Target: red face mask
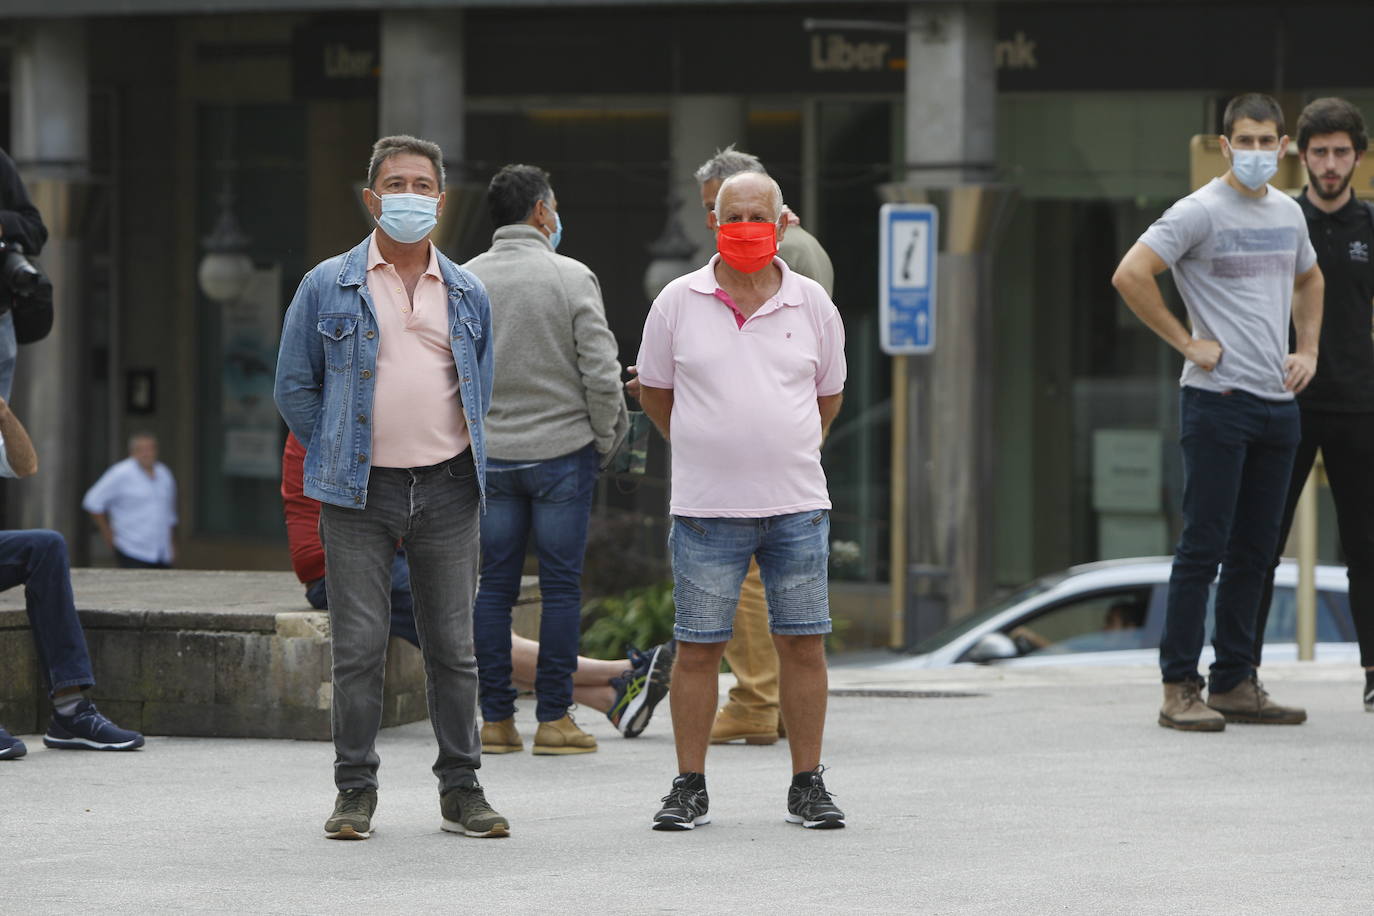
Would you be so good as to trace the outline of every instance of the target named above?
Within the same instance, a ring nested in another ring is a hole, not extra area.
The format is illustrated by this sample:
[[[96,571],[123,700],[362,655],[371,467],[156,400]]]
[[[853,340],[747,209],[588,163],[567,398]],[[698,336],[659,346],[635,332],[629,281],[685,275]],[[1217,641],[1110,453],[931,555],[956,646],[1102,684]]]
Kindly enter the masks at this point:
[[[754,273],[771,263],[778,250],[776,242],[776,227],[775,223],[752,222],[720,223],[717,235],[717,246],[722,259],[731,267],[744,273]]]

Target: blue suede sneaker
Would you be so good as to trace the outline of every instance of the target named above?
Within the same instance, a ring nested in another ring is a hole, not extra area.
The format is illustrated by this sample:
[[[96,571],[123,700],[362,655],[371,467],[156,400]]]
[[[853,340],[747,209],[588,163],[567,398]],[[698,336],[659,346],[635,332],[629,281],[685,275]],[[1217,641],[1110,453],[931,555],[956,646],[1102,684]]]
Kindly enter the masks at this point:
[[[49,728],[43,740],[46,747],[60,749],[79,749],[123,751],[136,749],[144,746],[144,737],[136,732],[118,727],[98,711],[94,703],[88,699],[83,698],[71,716],[62,716],[54,711]]]
[[[25,744],[18,738],[10,734],[4,727],[0,725],[0,759],[15,759],[23,756],[28,752]]]

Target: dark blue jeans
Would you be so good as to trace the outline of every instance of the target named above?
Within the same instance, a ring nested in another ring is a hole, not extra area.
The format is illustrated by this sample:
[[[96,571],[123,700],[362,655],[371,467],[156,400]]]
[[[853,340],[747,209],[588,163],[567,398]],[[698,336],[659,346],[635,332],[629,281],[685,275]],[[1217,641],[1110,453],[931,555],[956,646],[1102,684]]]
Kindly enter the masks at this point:
[[[118,567],[129,569],[170,569],[172,564],[165,562],[154,562],[144,561],[127,555],[115,549],[115,556]]]
[[[67,547],[61,534],[50,530],[0,531],[0,591],[22,584],[25,586],[26,610],[34,636],[39,664],[46,674],[51,692],[69,687],[93,685],[94,679],[83,631],[75,608],[70,579]]]
[[[1209,587],[1221,568],[1215,603],[1214,661],[1210,674],[1210,690],[1225,693],[1253,675],[1255,628],[1261,594],[1276,547],[1294,454],[1300,438],[1300,414],[1294,401],[1267,401],[1240,391],[1221,393],[1185,387],[1181,396],[1180,435],[1185,474],[1183,507],[1184,527],[1172,565],[1165,625],[1160,647],[1160,663],[1164,682],[1200,681],[1198,663],[1203,641]]]
[[[531,537],[538,561],[541,598],[540,646],[536,673],[537,719],[542,722],[563,718],[572,703],[572,675],[576,668],[580,634],[581,578],[592,501],[600,459],[591,444],[566,456],[535,462],[489,460],[487,468],[487,510],[481,524],[481,574],[474,615],[482,714],[486,721],[501,721],[513,715],[517,693],[511,681],[511,609],[518,596],[527,542]]]
[[[418,647],[419,642],[413,612],[413,602],[410,583],[409,569],[404,549],[398,548],[393,559],[391,569],[391,603],[390,636],[402,638]],[[306,591],[307,600],[316,610],[328,610],[327,578],[320,578],[309,584]]]

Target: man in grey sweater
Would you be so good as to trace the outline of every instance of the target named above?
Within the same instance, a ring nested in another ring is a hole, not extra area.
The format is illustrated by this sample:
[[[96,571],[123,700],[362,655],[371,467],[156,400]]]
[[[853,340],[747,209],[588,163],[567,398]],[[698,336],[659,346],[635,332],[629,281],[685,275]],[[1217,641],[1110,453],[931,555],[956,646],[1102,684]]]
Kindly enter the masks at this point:
[[[595,482],[627,423],[621,388],[617,341],[609,329],[596,276],[581,262],[555,253],[563,231],[555,197],[544,170],[525,164],[502,167],[488,187],[488,203],[495,230],[491,248],[463,266],[481,280],[491,299],[495,378],[488,420],[487,510],[481,525],[481,572],[474,614],[484,751],[518,750],[523,744],[514,722],[516,691],[511,682],[511,607],[517,598],[527,542],[532,540],[538,560],[542,602],[534,754],[575,754],[596,751],[596,739],[578,727],[569,714],[578,652],[581,598],[580,581]]]

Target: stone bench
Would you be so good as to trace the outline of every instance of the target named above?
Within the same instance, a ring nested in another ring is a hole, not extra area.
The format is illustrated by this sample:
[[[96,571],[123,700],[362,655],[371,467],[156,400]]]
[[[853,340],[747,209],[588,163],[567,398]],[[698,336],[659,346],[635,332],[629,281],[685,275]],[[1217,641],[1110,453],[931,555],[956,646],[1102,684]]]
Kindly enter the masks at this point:
[[[158,735],[328,739],[330,735],[331,667],[328,614],[311,608],[292,573],[171,570],[74,569],[72,579],[77,609],[83,625],[97,683],[91,694],[105,714],[123,726]],[[22,587],[0,593],[0,722],[17,734],[45,731],[49,709],[25,608]],[[419,652],[406,641],[392,639],[385,670],[384,727],[426,718],[425,678]],[[516,613],[517,629],[526,633],[537,616],[538,598],[534,579],[526,579]]]

